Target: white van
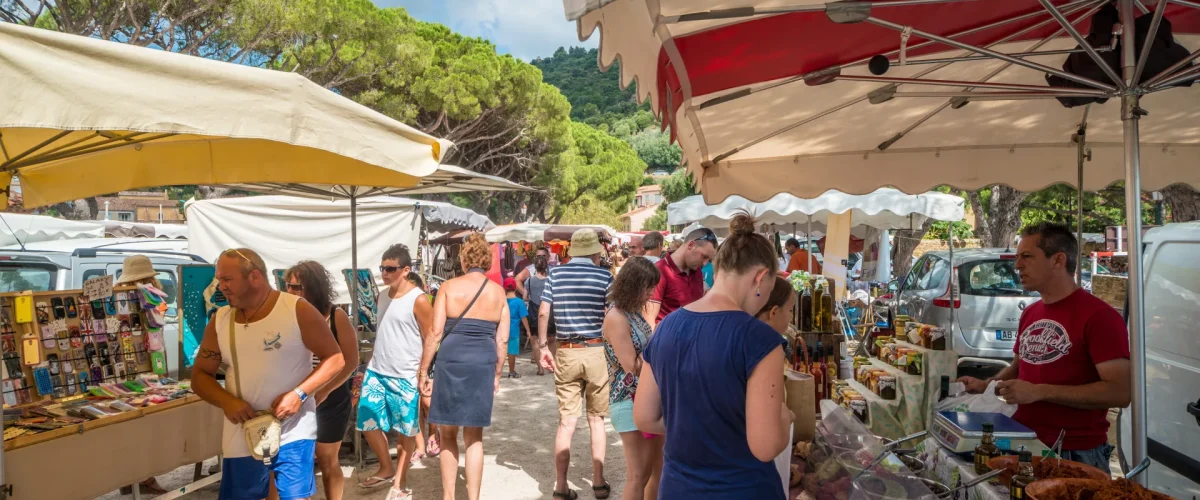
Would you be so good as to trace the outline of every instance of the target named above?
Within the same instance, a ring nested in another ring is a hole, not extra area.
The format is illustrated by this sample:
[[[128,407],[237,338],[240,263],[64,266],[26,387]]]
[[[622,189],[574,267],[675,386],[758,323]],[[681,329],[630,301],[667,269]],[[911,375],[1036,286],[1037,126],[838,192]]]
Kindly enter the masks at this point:
[[[1200,498],[1200,222],[1171,224],[1151,229],[1145,235],[1144,248],[1146,336],[1148,453],[1153,462],[1148,472],[1149,485],[1154,490],[1182,500]],[[1129,409],[1121,411],[1118,442],[1122,465],[1127,470],[1132,467],[1131,431]]]

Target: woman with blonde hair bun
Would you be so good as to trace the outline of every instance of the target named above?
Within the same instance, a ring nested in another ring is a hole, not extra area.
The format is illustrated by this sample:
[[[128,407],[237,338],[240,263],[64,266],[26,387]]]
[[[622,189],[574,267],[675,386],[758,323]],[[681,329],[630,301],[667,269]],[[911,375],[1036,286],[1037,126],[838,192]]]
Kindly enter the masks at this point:
[[[783,485],[772,460],[788,446],[791,413],[783,402],[782,378],[784,364],[783,339],[773,328],[754,317],[770,299],[779,263],[771,242],[755,231],[753,218],[741,213],[730,222],[730,236],[719,246],[715,258],[715,281],[706,296],[672,313],[662,320],[642,353],[644,359],[634,403],[634,422],[642,432],[666,435],[664,459],[659,492],[659,498],[756,499],[785,499]]]

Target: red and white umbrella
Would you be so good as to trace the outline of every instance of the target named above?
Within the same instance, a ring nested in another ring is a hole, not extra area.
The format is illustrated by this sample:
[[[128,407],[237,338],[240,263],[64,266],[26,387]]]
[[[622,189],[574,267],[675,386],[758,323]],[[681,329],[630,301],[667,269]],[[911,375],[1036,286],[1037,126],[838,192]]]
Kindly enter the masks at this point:
[[[1127,187],[1127,219],[1133,227],[1141,221],[1140,193],[1180,182],[1200,186],[1200,90],[1181,87],[1200,77],[1200,2],[1187,0],[911,0],[826,2],[819,0],[563,0],[568,19],[576,20],[581,39],[600,31],[599,65],[606,68],[619,59],[622,85],[636,84],[638,100],[649,100],[683,150],[684,160],[708,204],[736,195],[760,202],[782,192],[809,199],[831,189],[859,195],[888,185],[912,194],[946,184],[967,190],[1002,183],[1027,192],[1060,182],[1094,190],[1123,179]],[[1146,458],[1145,383],[1140,230],[1130,228],[1129,234],[1134,462]],[[1091,104],[1067,107],[1056,101],[1093,100]]]

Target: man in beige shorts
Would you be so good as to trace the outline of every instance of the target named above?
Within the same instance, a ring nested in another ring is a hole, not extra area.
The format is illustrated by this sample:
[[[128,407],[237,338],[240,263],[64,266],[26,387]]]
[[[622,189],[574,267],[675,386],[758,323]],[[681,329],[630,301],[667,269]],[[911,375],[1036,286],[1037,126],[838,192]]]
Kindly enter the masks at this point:
[[[552,268],[545,287],[539,312],[539,356],[541,367],[554,371],[560,418],[554,446],[557,481],[552,498],[571,500],[579,496],[569,488],[567,480],[571,443],[581,411],[586,407],[591,439],[593,467],[593,488],[596,499],[607,498],[611,490],[603,475],[606,441],[604,418],[609,408],[609,385],[607,363],[603,347],[602,327],[608,290],[613,280],[611,272],[599,265],[602,248],[595,229],[581,229],[573,234],[568,254],[571,258],[569,263]],[[552,306],[558,348],[552,355],[546,334]]]

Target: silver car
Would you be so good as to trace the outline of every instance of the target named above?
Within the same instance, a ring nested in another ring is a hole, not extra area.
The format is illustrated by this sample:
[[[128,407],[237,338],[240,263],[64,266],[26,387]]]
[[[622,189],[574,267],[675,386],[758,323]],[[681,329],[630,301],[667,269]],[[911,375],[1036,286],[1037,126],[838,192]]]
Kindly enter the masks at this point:
[[[906,315],[918,322],[943,327],[948,333],[948,348],[957,351],[960,365],[1004,365],[1013,358],[1013,349],[1021,313],[1026,307],[1039,299],[1038,294],[1024,290],[1015,267],[1016,255],[1013,249],[963,249],[954,251],[952,266],[948,251],[927,252],[917,261],[908,275],[900,282],[897,303],[898,314]],[[956,284],[952,295],[950,286],[952,279]]]

